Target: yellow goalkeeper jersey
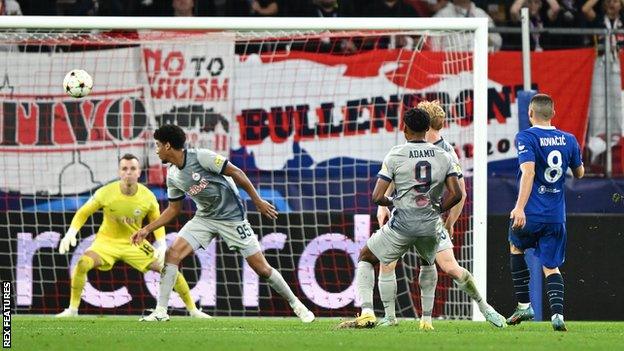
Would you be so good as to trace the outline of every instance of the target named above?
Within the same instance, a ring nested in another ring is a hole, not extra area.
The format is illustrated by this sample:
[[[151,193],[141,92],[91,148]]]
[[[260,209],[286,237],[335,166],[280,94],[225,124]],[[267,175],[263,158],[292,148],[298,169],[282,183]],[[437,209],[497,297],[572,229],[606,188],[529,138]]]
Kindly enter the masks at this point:
[[[143,219],[147,216],[150,222],[156,219],[160,214],[159,205],[155,196],[146,186],[139,184],[137,192],[133,195],[126,195],[121,192],[121,188],[120,181],[115,181],[104,186],[97,190],[93,196],[77,211],[72,220],[70,227],[78,231],[92,214],[103,207],[103,221],[98,231],[96,238],[120,241],[125,241],[129,244],[131,235],[142,227]],[[155,238],[158,239],[164,238],[165,234],[164,226],[154,231]]]

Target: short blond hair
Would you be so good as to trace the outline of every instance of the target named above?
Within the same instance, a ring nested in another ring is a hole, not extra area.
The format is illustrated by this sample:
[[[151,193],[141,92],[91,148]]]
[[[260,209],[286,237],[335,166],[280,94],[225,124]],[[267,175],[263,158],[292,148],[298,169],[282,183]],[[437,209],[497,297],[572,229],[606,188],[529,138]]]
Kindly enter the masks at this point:
[[[430,127],[435,130],[439,130],[443,128],[445,123],[445,119],[446,115],[444,110],[437,99],[433,101],[423,101],[418,104],[417,107],[424,110],[429,114],[430,118]]]

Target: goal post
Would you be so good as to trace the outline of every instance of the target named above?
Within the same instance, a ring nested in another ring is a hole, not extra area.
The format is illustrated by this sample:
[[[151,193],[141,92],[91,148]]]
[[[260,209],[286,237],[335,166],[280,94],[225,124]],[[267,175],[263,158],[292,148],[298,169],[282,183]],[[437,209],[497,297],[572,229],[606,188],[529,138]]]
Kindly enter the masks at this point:
[[[183,124],[191,146],[209,147],[227,155],[244,170],[263,195],[283,213],[276,223],[261,219],[249,201],[250,219],[272,265],[281,270],[297,294],[323,316],[340,316],[356,307],[353,285],[343,279],[353,277],[354,255],[376,225],[369,193],[381,159],[391,146],[403,141],[399,119],[402,109],[422,99],[439,99],[448,114],[449,127],[441,133],[458,147],[470,194],[462,226],[458,261],[471,270],[485,299],[487,291],[487,157],[488,21],[481,18],[355,18],[83,17],[5,16],[0,24],[0,79],[5,78],[0,91],[0,153],[3,159],[0,174],[0,253],[11,255],[11,265],[0,267],[16,284],[18,312],[56,313],[69,298],[68,271],[76,260],[75,252],[84,252],[98,227],[101,216],[87,222],[81,233],[82,241],[68,260],[55,252],[75,210],[101,185],[115,178],[117,157],[128,151],[139,155],[146,167],[144,180],[163,202],[163,171],[152,151],[151,131],[164,123]],[[199,304],[212,313],[227,315],[285,315],[288,310],[220,240],[183,265]],[[125,267],[108,272],[91,272],[83,305],[88,313],[107,313],[114,306],[118,313],[137,313],[154,302],[158,276],[148,273],[144,279]],[[60,88],[64,72],[74,68],[86,69],[95,78],[93,95],[78,101],[65,96]],[[438,314],[451,318],[483,319],[474,303],[471,309],[465,297],[443,297],[442,304],[461,304],[460,309],[445,309]],[[404,263],[405,294],[415,301],[412,267]],[[168,232],[174,233],[193,212],[188,211]],[[398,308],[406,317],[418,302]],[[109,34],[111,30],[138,31],[137,35]],[[401,36],[411,44],[402,47],[394,42]],[[147,298],[132,299],[137,292]],[[343,305],[328,300],[351,301]]]

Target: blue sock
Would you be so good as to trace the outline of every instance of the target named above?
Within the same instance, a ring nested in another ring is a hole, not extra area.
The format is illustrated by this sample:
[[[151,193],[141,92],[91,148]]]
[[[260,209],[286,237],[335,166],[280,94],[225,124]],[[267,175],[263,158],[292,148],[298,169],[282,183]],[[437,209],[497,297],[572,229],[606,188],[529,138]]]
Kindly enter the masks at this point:
[[[524,254],[510,254],[510,265],[512,278],[515,292],[518,303],[530,303],[529,292],[529,288],[530,272],[528,268],[526,263]]]
[[[564,284],[563,279],[561,274],[556,273],[550,275],[546,277],[546,285],[547,295],[549,299],[550,307],[552,315],[557,314],[563,315],[564,297]]]

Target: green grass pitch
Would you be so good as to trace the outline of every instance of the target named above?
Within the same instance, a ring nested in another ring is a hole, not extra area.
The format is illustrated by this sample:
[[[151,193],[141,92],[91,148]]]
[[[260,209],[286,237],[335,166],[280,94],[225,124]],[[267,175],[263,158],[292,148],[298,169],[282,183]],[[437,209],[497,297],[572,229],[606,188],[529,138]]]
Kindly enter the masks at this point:
[[[454,321],[434,321],[435,332],[419,331],[417,321],[403,319],[398,327],[357,330],[335,330],[338,319],[321,319],[306,325],[293,318],[217,318],[213,320],[199,320],[173,316],[170,322],[150,323],[139,323],[136,317],[82,317],[60,320],[49,317],[14,316],[12,323],[12,348],[16,350],[133,350],[305,350],[371,350],[378,351],[402,350],[574,350],[611,350],[622,349],[624,340],[624,322],[567,322],[569,332],[559,333],[552,331],[550,324],[545,322],[530,322],[501,330],[495,329],[484,322]]]

